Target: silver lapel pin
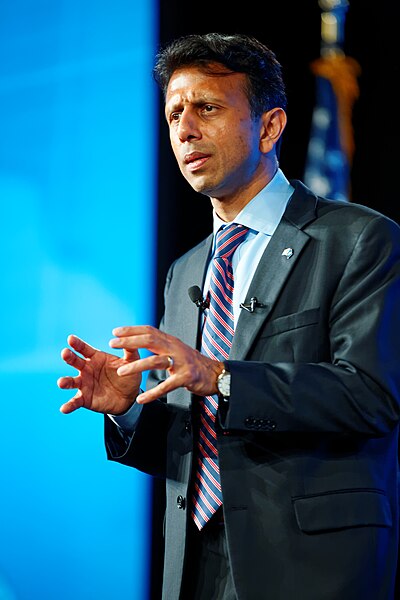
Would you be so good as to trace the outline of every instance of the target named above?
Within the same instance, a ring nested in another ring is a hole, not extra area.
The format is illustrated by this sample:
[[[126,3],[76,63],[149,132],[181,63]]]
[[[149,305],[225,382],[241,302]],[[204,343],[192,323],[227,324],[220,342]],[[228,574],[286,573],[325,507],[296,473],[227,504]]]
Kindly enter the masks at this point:
[[[292,248],[288,247],[289,248],[285,248],[282,252],[282,256],[284,256],[287,258],[285,259],[290,259],[293,255],[294,254],[294,250]]]

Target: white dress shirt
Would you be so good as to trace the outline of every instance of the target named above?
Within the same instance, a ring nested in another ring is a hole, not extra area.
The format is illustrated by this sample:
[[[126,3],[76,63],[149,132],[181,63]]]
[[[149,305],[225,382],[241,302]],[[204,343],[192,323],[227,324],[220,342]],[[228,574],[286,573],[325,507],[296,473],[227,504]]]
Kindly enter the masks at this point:
[[[240,224],[249,228],[249,232],[232,257],[232,265],[234,277],[233,307],[235,327],[241,311],[240,303],[244,302],[246,294],[258,264],[269,242],[281,219],[294,189],[279,168],[272,180],[249,202],[235,218],[233,222]],[[133,431],[143,405],[134,404],[125,414],[115,416],[109,415],[115,423],[127,431]],[[215,235],[219,228],[227,223],[221,220],[214,210],[213,217],[213,228],[214,234],[213,253],[215,249]],[[202,295],[206,298],[208,290],[211,269],[209,264]]]
[[[269,242],[281,219],[290,198],[294,190],[279,168],[274,177],[242,210],[235,218],[233,222],[248,227],[249,231],[244,241],[239,245],[232,258],[232,266],[234,277],[233,304],[234,322],[236,326],[241,310],[239,305],[243,302],[259,262]],[[230,224],[221,220],[214,210],[213,215],[214,229],[213,254],[215,250],[215,237],[218,230],[221,226]],[[209,264],[203,292],[205,298],[209,288],[211,264]]]

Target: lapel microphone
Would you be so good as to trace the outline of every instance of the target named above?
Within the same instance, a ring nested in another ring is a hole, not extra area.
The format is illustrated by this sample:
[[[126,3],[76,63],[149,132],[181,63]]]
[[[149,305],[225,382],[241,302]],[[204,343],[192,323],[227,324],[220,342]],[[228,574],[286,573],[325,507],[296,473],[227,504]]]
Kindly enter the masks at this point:
[[[195,286],[191,286],[188,290],[188,293],[191,300],[197,307],[204,311],[205,309],[209,308],[209,301],[203,298],[201,289],[197,285],[193,285]]]
[[[188,294],[192,302],[199,308],[204,311],[205,309],[209,308],[209,301],[203,298],[201,289],[196,284],[188,289]],[[239,307],[251,313],[254,312],[256,308],[264,308],[266,305],[258,301],[257,297],[252,297],[249,303],[241,303]]]
[[[252,297],[249,303],[241,303],[239,307],[251,313],[253,313],[257,307],[260,308],[266,307],[263,303],[259,302],[257,298],[256,297]]]

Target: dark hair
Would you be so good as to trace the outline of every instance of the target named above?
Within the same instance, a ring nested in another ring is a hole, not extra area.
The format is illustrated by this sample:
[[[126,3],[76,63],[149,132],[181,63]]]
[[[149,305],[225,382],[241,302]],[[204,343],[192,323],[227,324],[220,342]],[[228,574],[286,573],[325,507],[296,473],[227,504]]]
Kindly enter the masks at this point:
[[[275,107],[286,108],[286,98],[285,87],[282,75],[282,68],[275,55],[269,48],[253,37],[242,34],[207,33],[209,34],[193,34],[181,37],[173,41],[160,50],[157,55],[153,73],[155,79],[165,95],[169,81],[175,70],[187,66],[198,66],[206,71],[214,63],[222,64],[228,71],[246,74],[247,78],[246,92],[253,117],[258,117],[264,112]]]

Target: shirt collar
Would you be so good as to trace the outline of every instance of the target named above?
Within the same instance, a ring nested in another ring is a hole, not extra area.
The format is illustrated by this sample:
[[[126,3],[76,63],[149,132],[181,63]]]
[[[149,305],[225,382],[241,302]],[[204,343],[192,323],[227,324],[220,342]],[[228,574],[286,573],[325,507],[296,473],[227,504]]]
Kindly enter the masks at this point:
[[[269,236],[273,234],[280,221],[290,197],[293,193],[294,189],[286,178],[282,171],[278,169],[271,181],[249,202],[235,218],[234,222],[245,226],[254,231],[263,233]],[[213,209],[213,230],[215,235],[219,228],[227,223],[221,220]]]

